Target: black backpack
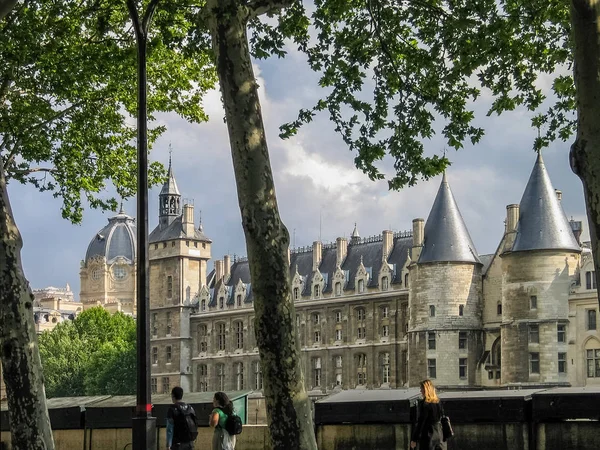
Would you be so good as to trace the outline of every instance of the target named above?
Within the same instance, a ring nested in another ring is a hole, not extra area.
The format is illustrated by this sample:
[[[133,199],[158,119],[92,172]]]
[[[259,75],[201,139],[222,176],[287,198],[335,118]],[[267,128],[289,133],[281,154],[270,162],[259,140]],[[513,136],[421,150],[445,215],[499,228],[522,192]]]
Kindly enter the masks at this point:
[[[194,409],[190,405],[179,403],[176,406],[177,414],[174,414],[175,435],[180,442],[192,442],[196,440],[198,435],[198,429],[197,421]]]
[[[225,423],[225,430],[231,435],[238,435],[242,433],[242,421],[240,417],[234,413],[227,416]]]

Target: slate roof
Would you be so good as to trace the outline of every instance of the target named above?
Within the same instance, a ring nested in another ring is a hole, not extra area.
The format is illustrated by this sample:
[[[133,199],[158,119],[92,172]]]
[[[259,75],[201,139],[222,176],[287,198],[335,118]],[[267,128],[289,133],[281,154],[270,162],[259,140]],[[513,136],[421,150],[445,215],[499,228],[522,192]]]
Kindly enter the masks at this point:
[[[454,262],[481,263],[475,248],[449,185],[445,172],[424,230],[424,243],[418,263],[443,262]]]
[[[184,216],[179,215],[167,226],[161,229],[159,224],[150,234],[149,237],[149,243],[153,243],[177,239],[191,239],[208,243],[212,242],[203,232],[201,229],[195,229],[194,236],[189,236],[185,233],[182,221]]]
[[[479,255],[479,259],[483,265],[482,270],[482,275],[485,275],[490,266],[495,255],[493,254],[488,254],[484,255]]]
[[[135,219],[121,211],[120,213],[108,219],[109,223],[98,232],[91,241],[86,252],[85,262],[87,263],[92,257],[101,256],[106,258],[108,265],[117,258],[122,257],[133,263],[136,257],[136,244],[137,230],[135,224]]]
[[[180,196],[180,192],[177,185],[172,168],[171,157],[169,159],[169,165],[168,169],[167,180],[164,184],[159,195],[163,196],[166,195],[171,195]]]
[[[512,250],[514,252],[522,251],[556,249],[579,252],[581,249],[576,239],[551,182],[540,152],[532,171],[520,203],[519,218],[517,229],[517,235]]]

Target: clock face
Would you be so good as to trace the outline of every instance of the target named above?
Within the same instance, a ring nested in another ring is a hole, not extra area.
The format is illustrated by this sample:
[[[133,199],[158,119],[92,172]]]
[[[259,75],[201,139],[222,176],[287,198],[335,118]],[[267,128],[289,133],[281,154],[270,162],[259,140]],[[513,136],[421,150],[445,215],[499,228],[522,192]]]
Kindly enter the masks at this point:
[[[113,274],[113,278],[114,276],[115,280],[120,280],[118,281],[125,279],[127,276],[127,272],[125,267],[121,266],[116,266],[112,268]]]
[[[99,280],[102,276],[102,269],[98,268],[92,271],[92,279],[95,280]]]

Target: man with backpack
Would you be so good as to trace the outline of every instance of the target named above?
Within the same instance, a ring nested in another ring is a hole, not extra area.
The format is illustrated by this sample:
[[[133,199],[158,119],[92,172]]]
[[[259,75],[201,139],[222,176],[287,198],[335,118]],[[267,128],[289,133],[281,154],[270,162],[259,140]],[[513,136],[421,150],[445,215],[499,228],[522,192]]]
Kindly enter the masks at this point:
[[[182,401],[183,395],[183,389],[177,386],[172,389],[171,396],[173,403],[169,408],[167,414],[167,450],[194,450],[194,442],[198,436],[196,415],[193,408]]]

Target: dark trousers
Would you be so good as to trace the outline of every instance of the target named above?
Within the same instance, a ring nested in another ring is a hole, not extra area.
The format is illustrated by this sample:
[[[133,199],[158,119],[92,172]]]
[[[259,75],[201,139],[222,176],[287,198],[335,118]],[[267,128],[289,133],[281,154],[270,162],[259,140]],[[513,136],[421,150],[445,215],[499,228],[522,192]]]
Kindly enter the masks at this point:
[[[194,450],[194,443],[192,442],[189,442],[185,443],[180,443],[174,444],[171,446],[171,450]]]

